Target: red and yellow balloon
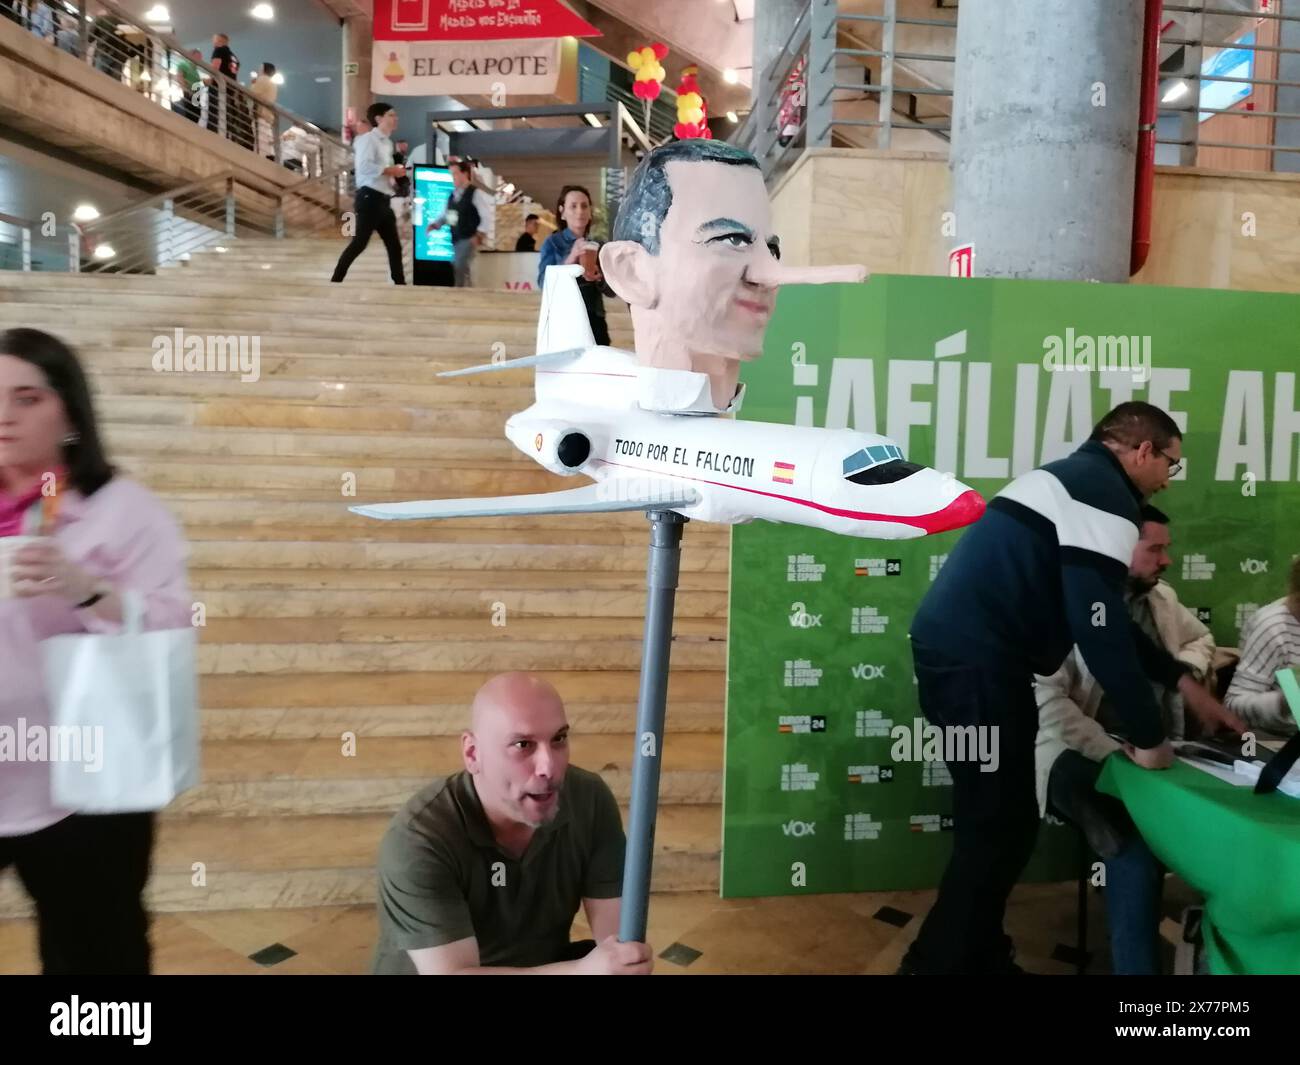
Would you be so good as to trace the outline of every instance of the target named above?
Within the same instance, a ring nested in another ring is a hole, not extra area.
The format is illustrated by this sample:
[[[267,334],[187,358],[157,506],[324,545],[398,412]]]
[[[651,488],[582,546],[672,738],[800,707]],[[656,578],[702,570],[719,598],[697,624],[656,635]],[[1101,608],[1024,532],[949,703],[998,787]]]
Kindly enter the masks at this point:
[[[698,66],[690,65],[684,68],[682,77],[677,89],[677,113],[678,120],[674,127],[674,134],[680,139],[712,139],[712,134],[707,124],[707,104],[699,90],[698,79]]]
[[[628,64],[635,73],[633,93],[637,98],[651,102],[659,96],[666,73],[660,61],[670,52],[666,45],[657,42],[629,53],[627,57]]]

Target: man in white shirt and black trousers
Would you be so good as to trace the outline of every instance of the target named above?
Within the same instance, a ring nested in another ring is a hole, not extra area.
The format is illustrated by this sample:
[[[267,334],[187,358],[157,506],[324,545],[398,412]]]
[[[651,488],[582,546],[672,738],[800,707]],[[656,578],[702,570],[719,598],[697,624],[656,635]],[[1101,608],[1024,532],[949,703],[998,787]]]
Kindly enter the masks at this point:
[[[397,125],[398,113],[387,103],[374,103],[367,109],[367,118],[372,128],[354,141],[356,193],[354,202],[357,227],[354,236],[339,258],[331,282],[342,282],[355,259],[365,250],[373,233],[379,234],[387,250],[392,281],[400,286],[405,284],[402,249],[395,216],[390,201],[395,191],[395,179],[405,175],[405,166],[394,163],[394,148],[390,138]]]

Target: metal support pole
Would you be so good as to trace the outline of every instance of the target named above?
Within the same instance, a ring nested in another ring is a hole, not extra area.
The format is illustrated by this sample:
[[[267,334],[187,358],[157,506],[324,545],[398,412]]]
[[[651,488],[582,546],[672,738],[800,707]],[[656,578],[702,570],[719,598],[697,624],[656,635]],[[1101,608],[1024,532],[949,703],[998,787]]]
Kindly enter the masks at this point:
[[[162,212],[162,222],[163,230],[160,242],[160,265],[172,261],[172,241],[174,225],[174,207],[173,200],[169,198],[163,201]]]
[[[833,107],[831,87],[835,82],[834,71],[825,69],[833,63],[835,43],[835,27],[837,12],[837,0],[811,0],[809,52],[806,79],[807,95],[807,149],[829,147],[831,143],[831,126],[833,119]]]
[[[86,0],[78,0],[78,10],[77,14],[79,26],[79,42],[82,59],[88,63],[90,62],[89,32],[90,23],[87,21]]]
[[[21,268],[23,272],[31,272],[32,256],[31,250],[32,238],[31,227],[23,226],[21,230]]]
[[[1199,109],[1202,90],[1203,45],[1199,43],[1183,49],[1183,74],[1191,82],[1194,99],[1192,109],[1179,115],[1177,140],[1190,142],[1179,146],[1179,164],[1183,166],[1196,166],[1199,153],[1200,114]],[[1187,29],[1187,38],[1199,42],[1205,41],[1205,17],[1202,12],[1190,13]],[[1204,10],[1206,0],[1191,0],[1195,5]]]
[[[885,21],[883,29],[883,36],[881,64],[881,90],[878,103],[880,127],[878,129],[878,148],[886,150],[891,147],[894,76],[894,58],[897,21],[897,0],[885,0]]]
[[[619,939],[624,942],[645,942],[662,759],[666,703],[675,598],[679,578],[682,530],[687,519],[672,511],[650,512],[651,540],[647,569],[648,590],[634,752],[627,843],[621,899]]]
[[[74,227],[69,231],[68,240],[69,272],[74,273],[80,273],[80,232]]]
[[[233,178],[226,178],[225,212],[226,216],[226,235],[234,238],[236,230],[236,204],[233,189]]]

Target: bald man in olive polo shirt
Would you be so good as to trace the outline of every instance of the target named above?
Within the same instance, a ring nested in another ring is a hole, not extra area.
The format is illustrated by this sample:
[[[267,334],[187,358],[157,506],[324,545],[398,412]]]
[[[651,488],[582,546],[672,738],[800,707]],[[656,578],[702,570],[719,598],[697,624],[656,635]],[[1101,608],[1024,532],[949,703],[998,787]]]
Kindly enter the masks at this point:
[[[377,974],[644,974],[652,971],[652,952],[646,944],[617,942],[625,838],[616,799],[599,775],[569,765],[568,724],[561,698],[549,682],[525,673],[506,673],[490,679],[474,697],[471,730],[461,735],[465,770],[424,788],[394,817],[380,848],[378,901],[380,936],[372,970]],[[595,942],[570,943],[570,928],[581,901]]]

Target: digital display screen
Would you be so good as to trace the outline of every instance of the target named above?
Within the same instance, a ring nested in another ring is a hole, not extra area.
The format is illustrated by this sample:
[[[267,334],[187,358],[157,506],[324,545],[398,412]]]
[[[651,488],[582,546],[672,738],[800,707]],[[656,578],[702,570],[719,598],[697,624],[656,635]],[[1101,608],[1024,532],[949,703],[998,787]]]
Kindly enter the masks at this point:
[[[1253,77],[1255,52],[1250,48],[1225,48],[1203,62],[1200,92],[1200,103],[1204,106],[1222,110],[1229,108],[1252,93],[1253,85],[1213,80],[1215,76],[1248,79]],[[1238,39],[1237,44],[1254,45],[1256,33],[1252,32]],[[1215,113],[1201,111],[1198,120],[1203,122],[1212,117]]]
[[[453,191],[453,182],[448,168],[429,165],[417,165],[413,168],[412,217],[415,260],[430,262],[452,262],[454,258],[451,226],[447,224],[428,232],[427,225],[443,214]]]

